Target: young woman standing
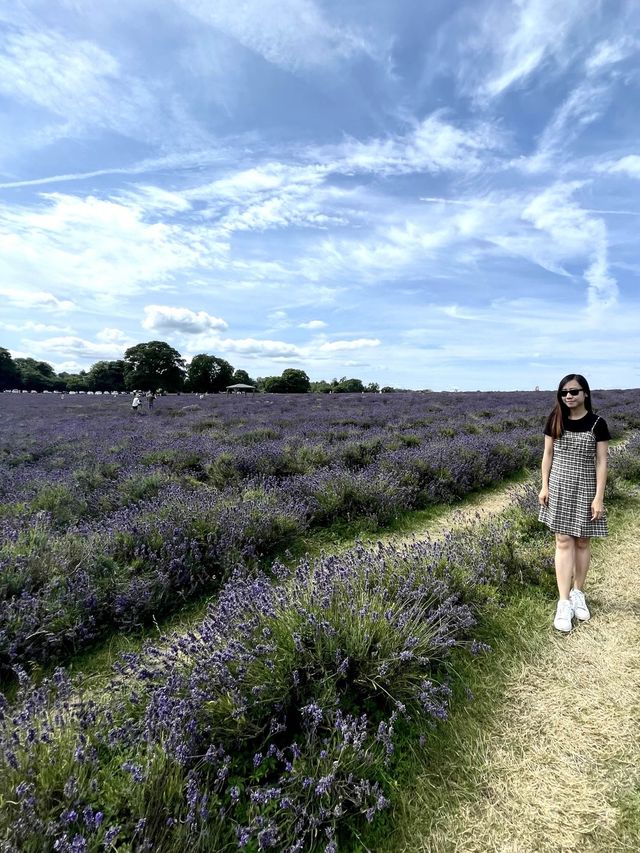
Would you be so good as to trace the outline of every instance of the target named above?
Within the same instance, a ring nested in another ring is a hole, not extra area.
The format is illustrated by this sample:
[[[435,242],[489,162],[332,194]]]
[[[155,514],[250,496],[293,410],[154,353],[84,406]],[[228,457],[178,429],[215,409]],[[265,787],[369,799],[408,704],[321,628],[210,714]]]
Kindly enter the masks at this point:
[[[573,616],[584,622],[590,618],[583,588],[590,561],[590,539],[595,536],[606,536],[608,532],[603,500],[607,474],[608,442],[611,438],[606,421],[593,412],[590,389],[587,380],[579,374],[569,374],[560,381],[557,392],[557,403],[546,422],[544,452],[542,462],[542,486],[539,496],[539,518],[556,534],[555,566],[559,597],[553,625],[558,631],[571,631]]]

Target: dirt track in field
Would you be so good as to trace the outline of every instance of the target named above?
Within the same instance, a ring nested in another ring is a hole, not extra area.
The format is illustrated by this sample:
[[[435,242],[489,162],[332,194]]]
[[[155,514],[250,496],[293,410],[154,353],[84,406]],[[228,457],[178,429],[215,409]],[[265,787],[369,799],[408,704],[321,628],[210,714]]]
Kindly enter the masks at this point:
[[[559,635],[550,627],[543,654],[525,662],[512,675],[490,729],[469,746],[480,781],[477,798],[470,802],[464,799],[449,813],[427,819],[411,828],[411,838],[398,851],[416,853],[555,853],[562,850],[584,853],[636,853],[640,842],[621,832],[619,807],[622,797],[640,786],[640,499],[634,510],[624,512],[626,523],[598,548],[586,586],[593,619],[576,627],[569,636]]]

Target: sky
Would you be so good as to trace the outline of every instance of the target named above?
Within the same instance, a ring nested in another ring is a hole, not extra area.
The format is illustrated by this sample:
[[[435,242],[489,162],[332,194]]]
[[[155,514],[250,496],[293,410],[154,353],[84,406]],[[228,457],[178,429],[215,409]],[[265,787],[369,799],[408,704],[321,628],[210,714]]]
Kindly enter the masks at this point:
[[[87,369],[98,360],[122,358],[127,347],[149,340],[166,340],[188,361],[199,352],[220,356],[255,378],[303,368],[312,380],[352,377],[393,387],[472,390],[554,388],[566,373],[583,373],[594,388],[640,387],[640,4],[633,0],[129,0],[0,0],[0,343],[15,356],[46,360],[59,372]]]

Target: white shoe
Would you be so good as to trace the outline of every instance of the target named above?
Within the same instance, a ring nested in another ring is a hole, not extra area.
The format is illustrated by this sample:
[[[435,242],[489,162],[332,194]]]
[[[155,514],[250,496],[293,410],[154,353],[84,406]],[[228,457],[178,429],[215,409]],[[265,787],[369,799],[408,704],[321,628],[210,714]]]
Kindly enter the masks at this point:
[[[570,593],[570,599],[576,618],[581,621],[586,621],[590,619],[590,612],[587,606],[583,592],[577,589],[572,589]]]
[[[554,628],[559,631],[566,633],[570,632],[572,628],[573,608],[570,600],[564,599],[558,601],[555,618],[553,622]]]

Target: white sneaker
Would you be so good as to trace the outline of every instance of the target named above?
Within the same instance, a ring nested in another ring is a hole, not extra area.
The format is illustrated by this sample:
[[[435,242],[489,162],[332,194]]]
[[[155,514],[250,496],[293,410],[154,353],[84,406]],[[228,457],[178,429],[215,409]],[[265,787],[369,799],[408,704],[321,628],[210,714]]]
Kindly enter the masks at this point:
[[[576,618],[581,621],[586,621],[590,619],[590,612],[587,606],[583,592],[577,589],[572,589],[570,593],[570,599]]]
[[[573,608],[570,600],[563,599],[558,601],[556,613],[553,623],[554,627],[556,630],[567,633],[571,631],[572,627]]]

